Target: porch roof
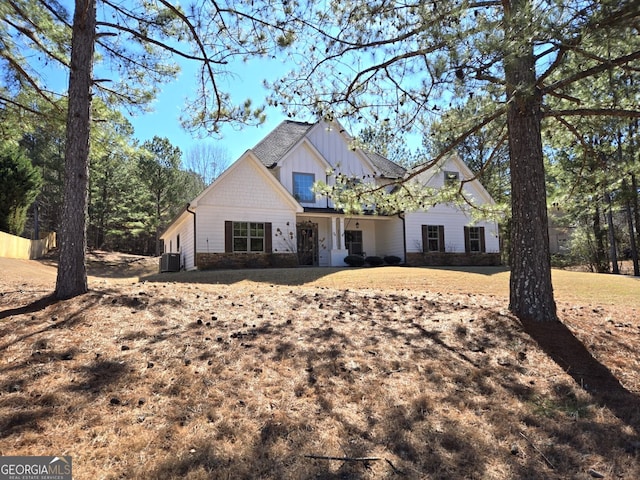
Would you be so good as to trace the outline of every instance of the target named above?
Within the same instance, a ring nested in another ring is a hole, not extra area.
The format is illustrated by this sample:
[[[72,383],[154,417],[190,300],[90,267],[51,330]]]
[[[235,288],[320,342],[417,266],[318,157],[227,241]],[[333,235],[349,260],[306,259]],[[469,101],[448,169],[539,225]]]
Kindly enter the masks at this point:
[[[376,214],[372,211],[363,211],[362,213],[354,215],[345,215],[344,211],[333,208],[317,207],[304,207],[304,211],[297,215],[302,215],[306,214],[313,215],[325,215],[346,216],[351,218],[364,217],[371,217],[388,218],[391,216],[380,214]]]

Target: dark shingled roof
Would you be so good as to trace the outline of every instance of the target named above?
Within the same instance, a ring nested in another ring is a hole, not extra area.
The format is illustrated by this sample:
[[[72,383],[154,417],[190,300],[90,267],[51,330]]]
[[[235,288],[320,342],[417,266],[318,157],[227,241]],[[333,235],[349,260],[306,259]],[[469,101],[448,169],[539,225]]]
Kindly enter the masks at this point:
[[[402,178],[406,172],[405,168],[386,158],[374,152],[364,152],[365,154],[373,165],[377,174],[387,178]]]
[[[270,167],[276,163],[297,143],[304,137],[304,135],[315,125],[307,123],[286,120],[281,123],[269,134],[254,147],[252,151],[265,166]]]
[[[295,145],[300,141],[315,124],[286,120],[281,123],[252,149],[254,153],[263,164],[267,167],[271,167],[275,164]],[[397,164],[378,154],[371,152],[365,152],[365,154],[374,167],[376,174],[388,178],[400,178],[404,176],[406,172],[404,168]]]

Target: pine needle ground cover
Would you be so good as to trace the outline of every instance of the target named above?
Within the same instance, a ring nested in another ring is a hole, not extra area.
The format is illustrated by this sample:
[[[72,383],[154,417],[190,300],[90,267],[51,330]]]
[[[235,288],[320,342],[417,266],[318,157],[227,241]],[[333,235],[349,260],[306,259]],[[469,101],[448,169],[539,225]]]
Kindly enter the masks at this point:
[[[90,293],[64,302],[49,301],[56,270],[45,263],[0,259],[0,455],[72,455],[75,479],[242,479],[375,479],[388,478],[433,479],[530,479],[640,478],[640,284],[634,278],[554,271],[554,282],[562,324],[524,325],[507,312],[508,272],[498,269],[457,270],[393,268],[268,270],[158,274],[156,261],[108,255],[90,257]]]

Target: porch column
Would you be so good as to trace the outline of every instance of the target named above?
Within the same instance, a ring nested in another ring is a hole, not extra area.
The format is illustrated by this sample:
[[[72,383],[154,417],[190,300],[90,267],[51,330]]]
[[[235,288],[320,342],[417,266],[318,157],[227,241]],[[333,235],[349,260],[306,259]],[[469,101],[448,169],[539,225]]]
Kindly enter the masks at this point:
[[[344,258],[348,255],[348,251],[344,248],[344,217],[339,217],[335,216],[330,218],[332,239],[332,247],[330,253],[330,266],[341,267],[345,267]]]
[[[340,242],[339,244],[339,238],[336,231],[336,217],[331,217],[330,221],[331,225],[332,241],[332,250],[339,249]]]

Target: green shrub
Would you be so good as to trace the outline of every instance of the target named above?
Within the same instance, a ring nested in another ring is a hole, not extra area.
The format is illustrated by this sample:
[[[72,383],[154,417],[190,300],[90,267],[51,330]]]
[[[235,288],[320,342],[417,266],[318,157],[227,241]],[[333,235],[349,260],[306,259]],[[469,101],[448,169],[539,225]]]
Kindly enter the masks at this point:
[[[384,260],[381,257],[377,256],[369,256],[364,259],[364,262],[371,266],[380,266],[384,264]]]
[[[14,235],[19,235],[23,232],[27,216],[27,211],[36,198],[42,185],[42,180],[39,170],[33,166],[31,161],[22,150],[16,147],[5,147],[0,148],[0,229]]]
[[[348,265],[354,267],[360,267],[364,265],[365,261],[365,260],[362,256],[356,255],[348,255],[348,256],[344,258],[344,262]]]
[[[400,264],[401,260],[401,258],[397,256],[391,255],[389,255],[384,257],[384,262],[389,265],[396,265]]]

